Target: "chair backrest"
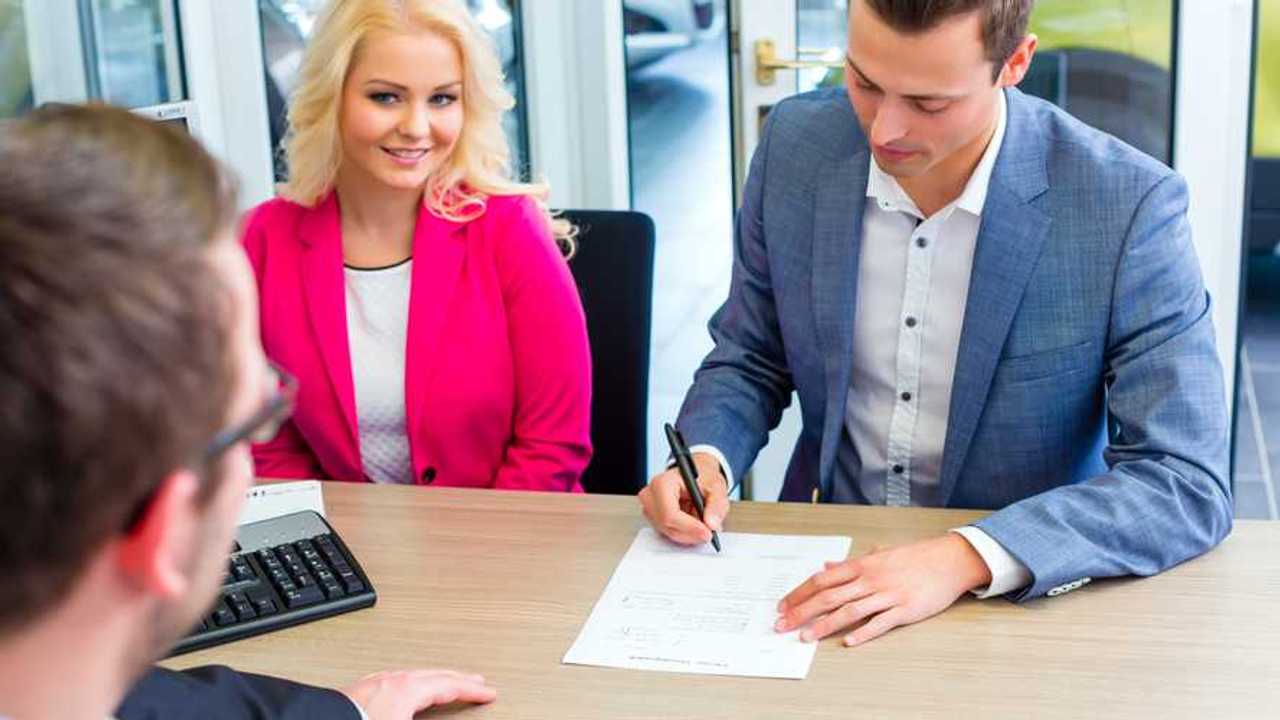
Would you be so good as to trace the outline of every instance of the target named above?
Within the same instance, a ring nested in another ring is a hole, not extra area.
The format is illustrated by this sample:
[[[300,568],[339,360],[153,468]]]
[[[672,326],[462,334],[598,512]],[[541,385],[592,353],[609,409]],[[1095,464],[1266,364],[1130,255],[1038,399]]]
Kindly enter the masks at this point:
[[[594,447],[594,455],[581,480],[585,490],[593,493],[636,494],[647,482],[647,421],[655,229],[652,219],[639,212],[566,210],[560,214],[579,228],[577,252],[569,263],[584,306],[590,343],[593,370],[591,434]]]

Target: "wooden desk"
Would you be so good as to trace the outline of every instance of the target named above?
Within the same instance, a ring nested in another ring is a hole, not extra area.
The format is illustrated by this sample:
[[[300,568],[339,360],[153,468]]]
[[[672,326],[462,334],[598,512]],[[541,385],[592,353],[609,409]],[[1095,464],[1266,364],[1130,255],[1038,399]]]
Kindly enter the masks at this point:
[[[806,681],[711,677],[570,666],[559,663],[643,521],[634,498],[515,493],[326,483],[324,490],[329,517],[370,575],[380,596],[376,607],[174,659],[171,667],[216,663],[335,687],[374,671],[399,667],[452,667],[483,673],[500,691],[498,702],[483,708],[447,708],[442,715],[469,718],[733,718],[1032,717],[1280,717],[1280,524],[1240,521],[1232,537],[1211,553],[1151,579],[1096,582],[1078,591],[1018,606],[1004,600],[965,600],[924,624],[899,629],[857,650],[843,648],[835,638],[822,643]],[[874,544],[901,543],[945,531],[980,515],[965,511],[739,503],[727,523],[731,531],[851,535],[856,555]]]

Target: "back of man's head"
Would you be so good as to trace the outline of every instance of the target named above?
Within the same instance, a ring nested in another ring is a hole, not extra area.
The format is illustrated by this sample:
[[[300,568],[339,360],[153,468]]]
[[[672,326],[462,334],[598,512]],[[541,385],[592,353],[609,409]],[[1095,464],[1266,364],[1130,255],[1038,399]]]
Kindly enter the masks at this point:
[[[109,107],[54,105],[0,127],[0,564],[0,639],[53,609],[72,588],[96,550],[127,529],[155,486],[178,467],[201,470],[202,448],[224,423],[234,377],[227,346],[228,316],[226,291],[209,262],[211,242],[227,235],[235,208],[233,188],[217,164],[186,134]]]
[[[1035,0],[862,0],[889,26],[902,33],[915,33],[931,30],[942,22],[955,17],[975,12],[980,13],[986,57],[994,63],[998,72],[1027,34],[1030,16]]]

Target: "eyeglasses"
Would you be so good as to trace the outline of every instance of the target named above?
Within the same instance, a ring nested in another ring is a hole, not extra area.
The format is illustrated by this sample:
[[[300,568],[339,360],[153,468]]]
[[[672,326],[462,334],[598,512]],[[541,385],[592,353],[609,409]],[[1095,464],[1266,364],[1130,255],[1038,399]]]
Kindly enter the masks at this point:
[[[203,458],[207,463],[235,445],[246,440],[256,443],[269,441],[277,435],[282,425],[291,416],[296,398],[298,387],[297,379],[281,367],[268,360],[268,371],[275,385],[259,410],[242,422],[219,431],[205,449]]]
[[[282,425],[291,416],[297,395],[298,385],[297,379],[281,367],[267,360],[267,368],[269,376],[268,393],[260,408],[248,418],[218,432],[204,449],[201,459],[206,465],[235,445],[246,440],[256,443],[269,441],[277,435]],[[141,519],[156,493],[154,487],[144,495],[128,518],[125,527],[126,531],[133,529]]]

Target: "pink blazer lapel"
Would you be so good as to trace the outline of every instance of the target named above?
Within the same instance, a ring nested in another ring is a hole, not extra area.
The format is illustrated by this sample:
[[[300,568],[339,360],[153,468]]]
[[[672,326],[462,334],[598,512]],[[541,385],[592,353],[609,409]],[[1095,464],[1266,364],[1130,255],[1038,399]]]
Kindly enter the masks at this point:
[[[345,307],[345,285],[341,239],[341,224],[336,193],[331,193],[304,217],[299,233],[305,245],[301,262],[308,317],[327,371],[330,386],[342,411],[342,418],[353,450],[357,448],[354,391]]]
[[[427,388],[441,352],[448,352],[440,347],[446,323],[449,318],[451,300],[457,290],[463,269],[465,256],[466,226],[434,216],[424,205],[419,215],[413,242],[413,261],[406,355],[406,418],[409,428],[415,428],[423,414]],[[411,445],[414,433],[410,432]]]

